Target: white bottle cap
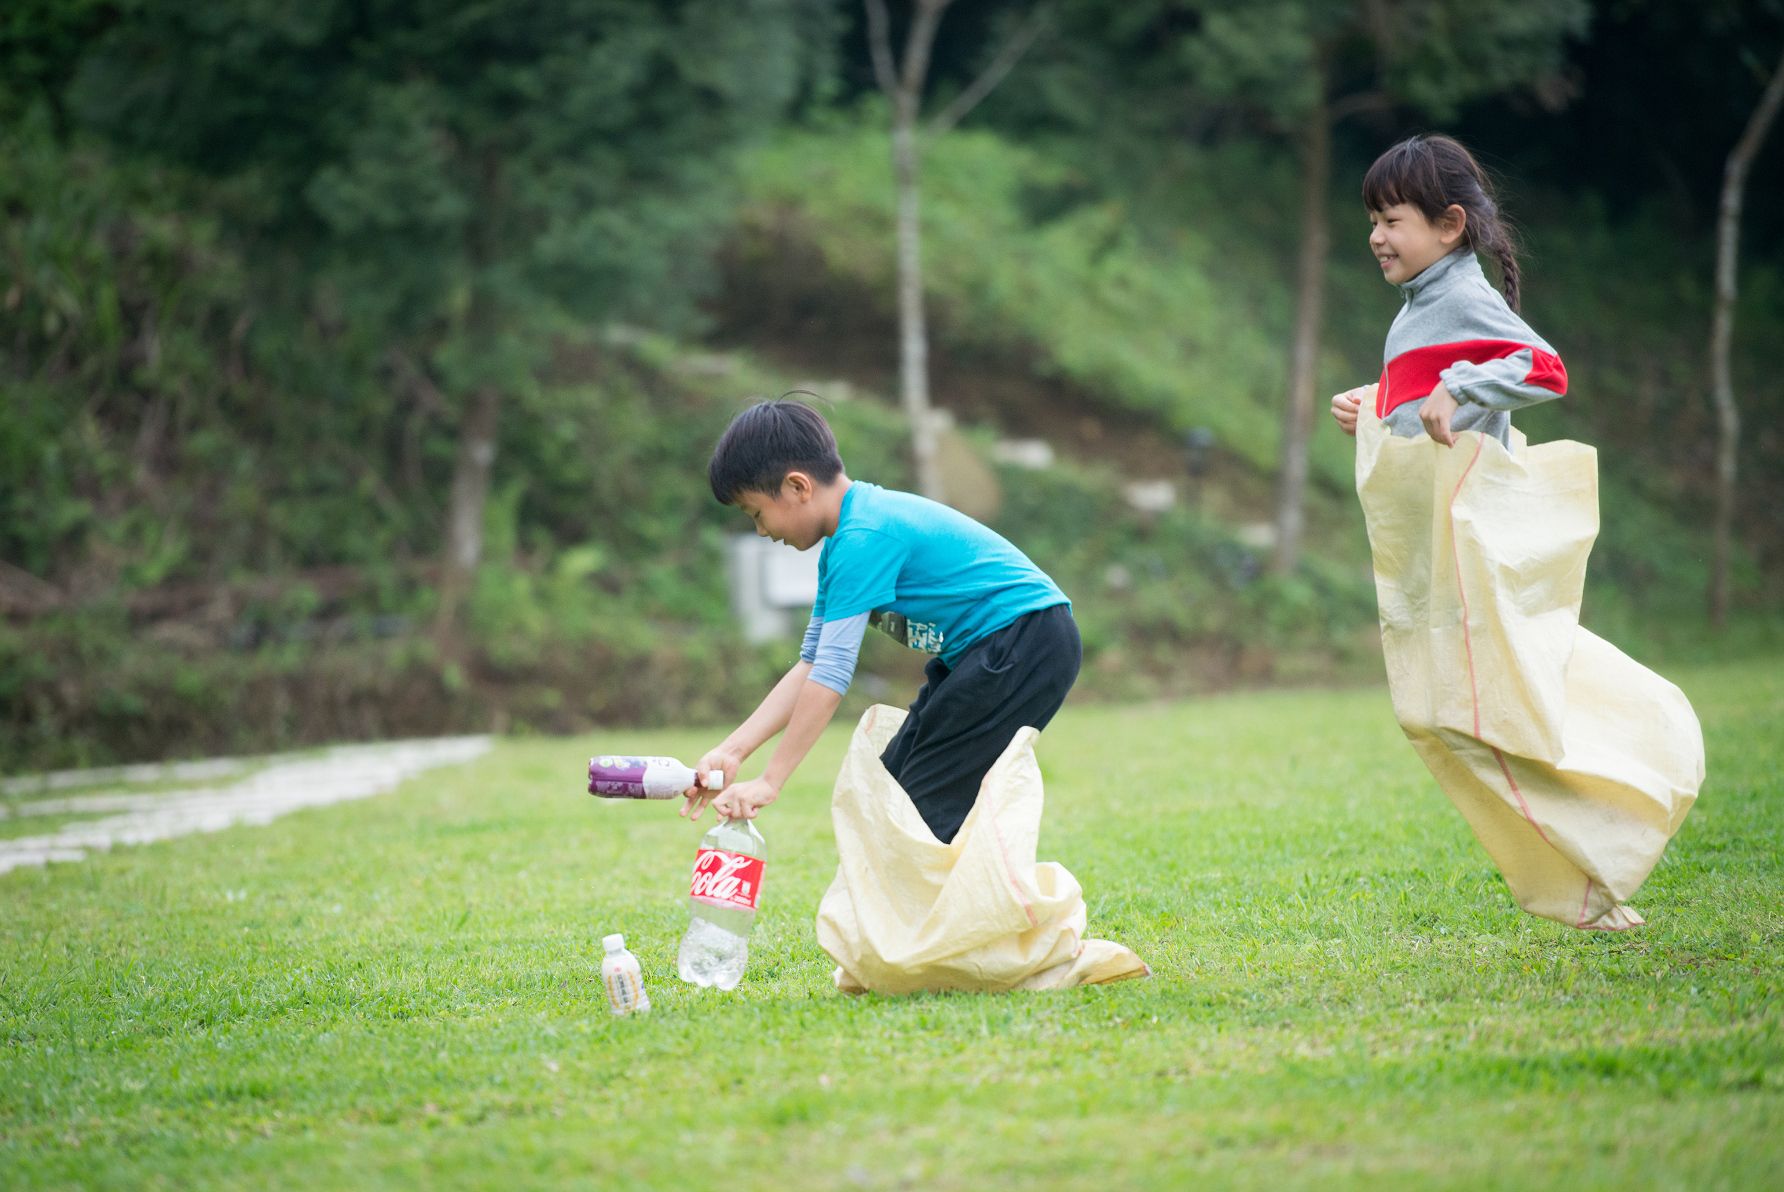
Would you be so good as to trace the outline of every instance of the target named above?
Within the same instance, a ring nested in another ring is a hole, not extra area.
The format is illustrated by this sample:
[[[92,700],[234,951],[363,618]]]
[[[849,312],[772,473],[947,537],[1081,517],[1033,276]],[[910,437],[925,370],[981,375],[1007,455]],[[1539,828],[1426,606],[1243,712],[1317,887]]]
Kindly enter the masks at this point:
[[[610,953],[625,951],[624,935],[615,933],[604,937],[603,942],[605,950]]]
[[[713,790],[721,790],[724,785],[724,773],[722,769],[714,769],[707,772],[704,776],[703,783],[706,789]]]

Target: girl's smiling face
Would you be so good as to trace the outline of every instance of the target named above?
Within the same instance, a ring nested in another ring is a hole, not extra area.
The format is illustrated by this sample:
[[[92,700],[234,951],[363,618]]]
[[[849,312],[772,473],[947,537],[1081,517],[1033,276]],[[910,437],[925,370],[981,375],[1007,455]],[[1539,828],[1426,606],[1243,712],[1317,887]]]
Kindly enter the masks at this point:
[[[1387,281],[1398,285],[1410,281],[1457,247],[1465,230],[1466,214],[1459,205],[1452,205],[1435,221],[1428,220],[1418,208],[1408,203],[1398,203],[1381,210],[1370,210],[1369,216],[1372,227],[1369,243]]]

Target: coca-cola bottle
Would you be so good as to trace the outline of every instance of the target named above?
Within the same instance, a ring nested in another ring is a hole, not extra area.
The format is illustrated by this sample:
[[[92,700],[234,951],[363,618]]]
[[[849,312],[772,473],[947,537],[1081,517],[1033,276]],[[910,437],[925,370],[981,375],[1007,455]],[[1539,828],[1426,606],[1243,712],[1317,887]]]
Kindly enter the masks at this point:
[[[681,979],[692,984],[732,990],[740,981],[748,958],[748,937],[759,901],[765,868],[765,841],[751,820],[740,819],[720,820],[701,840],[695,861],[689,895],[690,923],[678,950],[678,971]]]
[[[702,775],[672,758],[652,756],[604,755],[590,758],[588,789],[590,794],[608,798],[665,799],[680,795],[697,784],[709,790],[721,790],[725,784],[723,770],[711,770]]]

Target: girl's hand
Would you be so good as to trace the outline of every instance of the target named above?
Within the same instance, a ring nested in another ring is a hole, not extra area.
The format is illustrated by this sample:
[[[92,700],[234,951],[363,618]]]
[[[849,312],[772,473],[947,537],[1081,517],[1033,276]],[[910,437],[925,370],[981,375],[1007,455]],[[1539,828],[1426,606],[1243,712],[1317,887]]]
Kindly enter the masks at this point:
[[[1341,430],[1348,435],[1355,437],[1363,396],[1370,387],[1364,386],[1355,388],[1336,395],[1331,399],[1331,413]]]
[[[715,813],[726,819],[754,819],[762,808],[774,802],[778,797],[779,791],[764,777],[728,786],[713,802]]]
[[[1428,435],[1437,442],[1448,447],[1455,443],[1455,435],[1451,428],[1451,422],[1460,405],[1440,381],[1437,386],[1424,400],[1420,408],[1419,417]]]
[[[736,774],[744,759],[740,755],[721,746],[707,752],[694,767],[697,775],[703,775],[712,770],[721,770],[724,775],[724,784],[720,791],[709,790],[697,784],[683,792],[684,803],[677,813],[691,822],[698,820],[703,809],[734,783]]]

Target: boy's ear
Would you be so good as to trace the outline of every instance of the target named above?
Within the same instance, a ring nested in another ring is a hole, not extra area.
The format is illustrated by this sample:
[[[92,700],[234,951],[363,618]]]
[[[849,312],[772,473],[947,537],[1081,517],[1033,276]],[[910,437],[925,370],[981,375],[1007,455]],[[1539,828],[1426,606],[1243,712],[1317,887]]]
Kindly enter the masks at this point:
[[[1437,225],[1440,241],[1446,245],[1452,245],[1461,239],[1466,229],[1467,214],[1465,208],[1458,204],[1451,204],[1439,217]]]
[[[816,491],[816,483],[810,475],[802,471],[792,470],[787,473],[782,483],[783,492],[791,489],[790,495],[796,499],[809,499]]]

